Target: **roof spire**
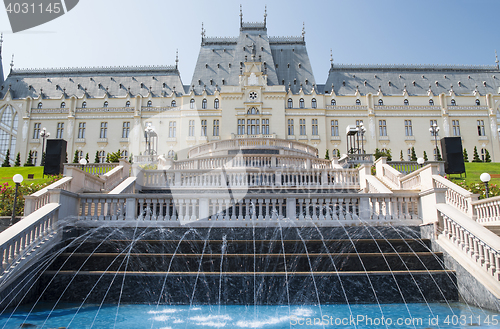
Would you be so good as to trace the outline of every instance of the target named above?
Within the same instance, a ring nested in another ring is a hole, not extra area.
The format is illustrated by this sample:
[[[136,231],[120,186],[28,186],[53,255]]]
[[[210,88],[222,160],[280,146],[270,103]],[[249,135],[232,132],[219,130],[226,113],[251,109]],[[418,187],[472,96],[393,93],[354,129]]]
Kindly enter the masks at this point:
[[[266,27],[267,15],[267,5],[265,5],[264,21],[264,27]]]
[[[0,85],[3,84],[4,80],[3,70],[2,59],[2,51],[3,37],[3,33],[1,33],[0,36]]]
[[[495,61],[497,69],[499,69],[499,61],[498,59],[497,52],[495,49]]]
[[[305,32],[306,34],[305,29],[305,22],[303,22],[302,35],[303,41],[305,37]]]
[[[0,60],[1,58],[2,49],[3,39],[3,33],[1,33],[0,36]]]
[[[178,49],[176,49],[176,61],[175,59],[176,65],[176,69],[178,69],[178,64],[179,60],[178,55]]]
[[[14,54],[12,54],[12,57],[10,65],[11,67],[11,72],[13,70],[14,64]]]
[[[240,3],[240,27],[243,27],[243,15],[242,10],[242,6]]]
[[[206,30],[204,28],[204,23],[202,22],[201,32],[202,40],[202,42],[205,36]]]
[[[333,69],[333,56],[332,49],[330,49],[330,58],[331,66]]]

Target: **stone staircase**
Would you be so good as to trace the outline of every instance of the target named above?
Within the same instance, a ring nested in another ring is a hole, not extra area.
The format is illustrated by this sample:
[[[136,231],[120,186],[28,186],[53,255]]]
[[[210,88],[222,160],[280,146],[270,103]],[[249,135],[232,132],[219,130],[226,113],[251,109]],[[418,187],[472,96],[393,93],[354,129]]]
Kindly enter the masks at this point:
[[[186,229],[142,229],[135,232],[131,229],[122,229],[103,240],[111,233],[102,231],[80,246],[66,248],[43,274],[40,283],[41,287],[49,286],[42,298],[47,301],[56,300],[62,295],[61,301],[96,303],[115,303],[120,299],[124,303],[217,304],[238,304],[242,305],[265,304],[312,304],[345,303],[380,303],[456,301],[458,297],[455,273],[442,268],[443,254],[430,252],[430,241],[413,239],[418,229],[409,230],[404,239],[392,229],[378,228],[383,234],[374,229],[348,228],[349,237],[343,228],[280,228]],[[131,245],[134,236],[140,238]],[[64,290],[70,283],[73,289]],[[82,232],[68,231],[69,235]]]

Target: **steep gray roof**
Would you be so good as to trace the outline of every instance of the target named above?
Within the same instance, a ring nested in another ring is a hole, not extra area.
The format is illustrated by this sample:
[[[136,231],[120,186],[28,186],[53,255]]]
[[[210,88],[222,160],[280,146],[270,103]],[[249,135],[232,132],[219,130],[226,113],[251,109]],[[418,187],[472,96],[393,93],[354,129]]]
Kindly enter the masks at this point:
[[[3,36],[3,32],[0,36],[0,84],[1,86],[4,81],[4,77],[2,61],[2,52]]]
[[[238,85],[242,66],[244,62],[258,61],[263,63],[263,70],[268,76],[268,85],[290,85],[293,92],[299,92],[301,82],[305,93],[310,92],[315,81],[303,37],[268,37],[265,23],[248,23],[242,22],[240,29],[240,33],[238,37],[221,38],[203,37],[201,47],[191,83],[191,87],[198,94],[202,93],[205,88],[208,94],[215,92],[215,88],[224,85]]]
[[[171,95],[174,89],[177,94],[184,94],[184,90],[178,70],[175,66],[142,66],[138,67],[107,67],[85,68],[39,69],[13,69],[0,88],[0,97],[3,97],[10,87],[13,98],[24,98],[28,96],[35,98],[42,93],[42,98],[58,98],[64,93],[69,97],[74,95],[80,98],[86,93],[88,98],[103,97],[107,92],[109,97],[124,97],[130,92],[131,96],[139,95],[146,96],[151,91],[153,96]]]
[[[344,65],[335,64],[331,67],[325,87],[325,91],[330,91],[333,84],[336,95],[354,95],[357,88],[362,96],[368,93],[377,94],[380,86],[383,95],[403,95],[406,85],[406,90],[409,95],[427,95],[430,87],[432,94],[449,93],[452,88],[456,95],[472,95],[476,89],[482,95],[489,93],[495,94],[499,92],[500,80],[500,72],[497,66],[471,66],[433,65]]]

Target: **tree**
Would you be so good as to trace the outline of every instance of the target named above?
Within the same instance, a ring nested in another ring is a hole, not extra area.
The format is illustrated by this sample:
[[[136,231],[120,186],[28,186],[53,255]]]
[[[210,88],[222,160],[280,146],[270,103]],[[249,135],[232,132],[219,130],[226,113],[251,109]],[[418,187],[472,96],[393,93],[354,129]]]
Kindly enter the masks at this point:
[[[74,154],[73,163],[79,163],[79,156],[78,152],[79,153],[77,149]]]
[[[106,163],[110,163],[110,159],[109,152],[106,156],[106,160],[105,161]]]
[[[68,163],[68,154],[66,151],[65,158],[65,163]]]
[[[443,161],[442,156],[441,158],[441,154],[439,148],[436,148],[436,153],[437,161]]]
[[[110,163],[118,163],[121,157],[121,151],[119,150],[116,152],[108,153],[107,160],[108,163],[108,159]]]
[[[426,151],[423,152],[423,157],[424,161],[428,161],[428,157],[426,153]]]
[[[417,158],[415,150],[413,146],[412,145],[411,152],[411,161],[417,161]]]
[[[337,149],[337,158],[340,158],[341,156],[339,149]]]
[[[491,157],[488,150],[486,148],[485,150],[485,158],[484,162],[488,163],[491,162]]]
[[[330,159],[329,155],[329,151],[330,150],[326,149],[325,159],[329,160]]]
[[[28,156],[24,165],[26,167],[34,166],[33,163],[32,151],[30,150],[28,154]]]
[[[474,148],[473,158],[472,162],[482,162],[482,161],[479,156],[476,145]]]
[[[401,149],[400,154],[400,161],[404,161],[403,152]]]
[[[468,154],[466,149],[463,149],[463,156],[464,162],[469,162],[468,158]]]
[[[10,162],[10,149],[7,149],[7,150],[4,161],[2,165],[2,167],[11,167]]]
[[[14,165],[15,167],[19,167],[21,166],[20,153],[19,151],[16,157],[16,160]]]
[[[378,149],[380,148],[376,148],[374,154],[375,160],[380,159],[378,158],[382,157],[382,152]]]
[[[87,162],[88,164],[89,162],[89,153],[86,153],[85,159]]]
[[[94,163],[100,163],[99,154],[98,150],[97,152],[96,150],[95,156]]]
[[[43,151],[42,156],[41,162],[40,166],[44,166],[45,164],[46,157],[46,153],[44,152]]]
[[[174,153],[174,157],[173,160],[175,161],[179,160],[178,159],[177,153]]]
[[[388,149],[385,153],[387,157],[387,161],[392,161],[392,154],[390,149]]]

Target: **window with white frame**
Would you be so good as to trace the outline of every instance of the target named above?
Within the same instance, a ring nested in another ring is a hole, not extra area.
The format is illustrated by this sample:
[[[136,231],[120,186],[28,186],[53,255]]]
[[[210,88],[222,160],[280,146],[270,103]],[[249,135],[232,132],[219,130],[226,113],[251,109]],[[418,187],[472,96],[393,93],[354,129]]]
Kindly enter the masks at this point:
[[[356,99],[356,103],[355,101],[356,105],[361,105],[361,103],[360,99]]]
[[[3,108],[3,114],[0,108],[1,121],[0,128],[0,154],[5,156],[8,148],[10,151],[11,158],[14,158],[15,152],[14,154],[17,139],[18,121],[18,115],[12,106],[8,105]]]
[[[84,122],[80,122],[79,125],[78,134],[78,138],[81,139],[85,138],[86,123]]]
[[[107,108],[109,104],[108,101],[105,101],[103,105],[103,107]]]
[[[99,161],[99,163],[105,163],[106,161],[106,152],[104,151],[99,151],[98,155]]]
[[[318,134],[318,119],[312,119],[312,135],[317,136]]]
[[[130,107],[131,104],[130,101],[127,101],[125,105],[125,107]]]
[[[237,131],[238,135],[244,135],[245,133],[245,119],[238,119],[238,124]]]
[[[214,101],[214,109],[219,109],[219,100],[217,97]]]
[[[101,122],[100,129],[100,138],[107,138],[107,133],[108,123],[106,122]]]
[[[130,122],[123,122],[122,131],[122,138],[129,138],[130,128]]]
[[[207,120],[201,120],[201,136],[207,136]]]
[[[194,109],[195,107],[195,101],[196,100],[192,99],[190,101],[190,109]]]
[[[289,109],[293,108],[293,101],[290,97],[287,102],[287,106]]]
[[[383,106],[383,100],[381,99],[378,100],[378,105],[381,106]]]
[[[128,152],[127,150],[123,150],[122,152],[121,150],[121,157],[128,160]]]
[[[83,102],[82,104],[82,108],[86,108],[87,106],[87,102]]]
[[[247,119],[247,134],[249,135],[253,135],[260,134],[260,120],[258,119]]]
[[[408,148],[407,151],[407,161],[411,161],[411,148]]]
[[[387,136],[387,129],[386,120],[379,120],[379,136]]]
[[[477,126],[478,136],[486,136],[485,131],[485,129],[484,120],[477,120]]]
[[[176,121],[170,121],[169,124],[169,138],[175,138],[176,136]]]
[[[404,99],[404,105],[409,105],[409,103],[408,99]]]
[[[336,100],[335,99],[331,99],[331,105],[334,106],[336,105]]]
[[[39,102],[37,106],[37,109],[42,109],[43,107],[43,103],[41,102]]]
[[[218,120],[213,120],[213,136],[219,136],[219,120],[217,119]]]
[[[331,120],[331,136],[339,136],[339,129],[338,120]]]
[[[481,148],[480,153],[481,153],[480,157],[481,155],[481,160],[484,162],[486,158],[486,152],[487,152],[486,148]]]
[[[36,166],[38,158],[38,151],[33,151],[32,154],[32,163],[35,167]]]
[[[83,152],[81,149],[79,152],[78,150],[77,157],[78,155],[78,160],[81,160],[84,156],[83,157]]]
[[[269,119],[262,119],[261,122],[262,125],[261,132],[263,135],[269,135]]]
[[[152,107],[152,101],[150,100],[148,100],[147,105],[147,107]],[[174,100],[173,102],[175,102]]]
[[[64,124],[63,122],[59,122],[58,124],[57,122],[56,138],[58,139],[62,139],[63,137],[64,128]]]
[[[40,137],[41,123],[34,123],[33,139],[39,139]]]
[[[431,99],[429,99],[429,105],[432,106],[434,105],[434,101]]]
[[[305,103],[303,98],[302,97],[299,101],[299,108],[301,108],[301,109],[305,108]]]
[[[189,137],[194,137],[195,135],[195,120],[189,120],[189,126],[188,133]]]
[[[405,136],[413,136],[412,121],[413,120],[404,120],[405,130]]]
[[[294,120],[292,119],[288,119],[288,130],[287,128],[288,135],[294,135]]]
[[[171,107],[176,107],[176,100],[172,100],[171,103]]]
[[[306,120],[304,119],[299,119],[299,125],[300,131],[300,135],[304,136],[305,134],[306,136]]]
[[[453,132],[453,136],[458,136],[462,135],[460,133],[460,127],[459,120],[452,120],[452,126]]]
[[[455,99],[451,99],[451,106],[456,106],[456,102]]]
[[[207,109],[207,99],[203,99],[202,102],[202,109]]]
[[[311,101],[311,108],[316,109],[317,107],[317,102],[315,98],[314,97]]]
[[[435,124],[437,127],[437,120],[430,120],[430,125],[431,129]],[[431,136],[433,137],[438,135],[438,132],[434,132],[434,130],[430,130]]]
[[[60,108],[64,109],[66,107],[66,103],[64,102],[63,101],[60,105]]]

